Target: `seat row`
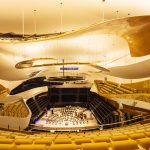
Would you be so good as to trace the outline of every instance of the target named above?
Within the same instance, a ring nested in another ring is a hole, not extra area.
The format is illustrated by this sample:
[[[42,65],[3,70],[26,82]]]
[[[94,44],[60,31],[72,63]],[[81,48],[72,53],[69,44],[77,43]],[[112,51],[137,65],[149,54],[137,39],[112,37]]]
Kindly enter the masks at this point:
[[[120,85],[117,83],[110,81],[104,81],[106,82],[99,80],[95,80],[95,82],[100,93],[103,94],[130,94],[137,93],[137,90],[133,88],[129,87],[126,87],[128,86],[122,84]]]
[[[100,141],[93,143],[88,140],[84,138],[79,140],[75,143],[71,143],[66,140],[62,139],[62,140],[56,143],[52,143],[52,141],[48,139],[43,139],[35,140],[33,145],[31,141],[31,139],[26,139],[26,141],[23,139],[18,140],[14,143],[10,143],[13,141],[7,140],[3,141],[3,144],[1,139],[0,141],[0,150],[78,150],[101,150],[131,150],[144,149],[148,150],[150,147],[150,138],[142,138],[135,140],[130,139],[128,140],[121,138],[117,141],[106,142]]]
[[[0,150],[54,150],[100,150],[131,150],[144,149],[148,150],[150,146],[150,123],[147,123],[147,124],[140,125],[142,124],[137,124],[129,126],[122,127],[111,129],[104,130],[100,131],[96,130],[94,131],[80,132],[64,132],[60,133],[58,132],[54,133],[48,132],[25,132],[27,133],[21,132],[17,132],[0,130]]]
[[[1,109],[0,114],[1,116],[5,116],[20,117],[27,117],[28,115],[28,111],[25,106],[22,102],[15,102],[17,103],[9,104],[8,105],[3,107],[3,109]]]

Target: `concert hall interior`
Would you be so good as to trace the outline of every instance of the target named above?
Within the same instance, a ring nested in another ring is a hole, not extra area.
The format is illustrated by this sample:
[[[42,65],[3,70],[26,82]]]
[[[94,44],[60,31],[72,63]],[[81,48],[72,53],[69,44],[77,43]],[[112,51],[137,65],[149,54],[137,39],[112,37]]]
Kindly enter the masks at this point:
[[[64,0],[0,0],[0,150],[150,150],[150,0]]]

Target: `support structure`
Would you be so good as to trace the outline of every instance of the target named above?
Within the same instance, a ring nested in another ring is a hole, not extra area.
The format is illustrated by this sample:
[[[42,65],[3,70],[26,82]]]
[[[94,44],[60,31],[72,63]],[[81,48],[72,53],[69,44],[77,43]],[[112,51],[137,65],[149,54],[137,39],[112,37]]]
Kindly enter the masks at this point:
[[[65,76],[65,72],[64,63],[64,59],[62,60],[63,64],[63,76]]]
[[[36,14],[37,10],[34,10],[34,34],[37,35],[37,25],[36,22],[37,24],[36,18]]]

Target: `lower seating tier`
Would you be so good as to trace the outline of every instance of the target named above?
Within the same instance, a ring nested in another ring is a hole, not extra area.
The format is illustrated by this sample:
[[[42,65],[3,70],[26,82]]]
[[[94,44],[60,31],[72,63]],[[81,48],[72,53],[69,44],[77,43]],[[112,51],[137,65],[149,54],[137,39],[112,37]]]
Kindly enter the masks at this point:
[[[148,150],[150,147],[150,123],[146,123],[148,124],[137,124],[130,126],[120,127],[118,128],[99,131],[99,130],[83,132],[58,132],[54,133],[48,132],[12,132],[0,130],[0,150],[141,150],[143,149]]]
[[[121,138],[117,140],[113,140],[113,137],[112,140],[110,142],[106,140],[98,141],[95,142],[94,139],[86,138],[82,137],[71,141],[71,143],[67,143],[66,145],[66,141],[64,138],[64,144],[63,141],[63,137],[61,143],[55,143],[55,140],[47,139],[5,139],[0,138],[0,150],[111,150],[137,150],[144,149],[148,150],[150,147],[150,137],[146,137],[135,139],[125,139],[120,137],[122,136],[118,136]],[[103,136],[102,139],[104,139]],[[78,143],[75,142],[78,141]]]

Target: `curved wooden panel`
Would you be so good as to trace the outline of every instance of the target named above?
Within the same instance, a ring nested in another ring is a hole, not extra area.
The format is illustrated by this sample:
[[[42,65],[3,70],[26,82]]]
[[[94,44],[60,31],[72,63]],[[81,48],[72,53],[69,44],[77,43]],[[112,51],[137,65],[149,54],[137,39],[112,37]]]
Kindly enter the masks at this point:
[[[146,60],[135,64],[125,66],[121,66],[109,68],[110,72],[108,73],[107,74],[117,77],[129,79],[136,79],[150,77],[150,60]]]
[[[49,34],[35,37],[19,38],[0,38],[0,42],[15,43],[33,42],[37,42],[41,41],[57,39],[67,39],[85,36],[88,36],[102,34],[114,34],[123,38],[127,41],[130,49],[131,55],[131,56],[136,57],[138,57],[150,54],[150,41],[149,43],[150,35],[150,15],[146,16],[140,16],[130,17],[118,19],[111,20],[103,22],[97,23],[88,27],[77,30],[55,35]]]

